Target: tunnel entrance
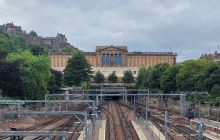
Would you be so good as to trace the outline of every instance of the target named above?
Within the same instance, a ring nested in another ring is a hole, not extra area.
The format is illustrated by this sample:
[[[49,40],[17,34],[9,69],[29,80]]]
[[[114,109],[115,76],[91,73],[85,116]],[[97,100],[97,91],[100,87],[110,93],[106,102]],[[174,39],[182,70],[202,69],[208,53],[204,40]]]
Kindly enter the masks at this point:
[[[111,95],[113,96],[105,96],[104,95],[103,100],[119,100],[123,98],[121,96],[117,96]]]
[[[104,100],[118,100],[122,99],[122,97],[126,90],[126,87],[102,87],[101,90],[101,94],[108,94],[108,96],[104,96],[103,99]]]

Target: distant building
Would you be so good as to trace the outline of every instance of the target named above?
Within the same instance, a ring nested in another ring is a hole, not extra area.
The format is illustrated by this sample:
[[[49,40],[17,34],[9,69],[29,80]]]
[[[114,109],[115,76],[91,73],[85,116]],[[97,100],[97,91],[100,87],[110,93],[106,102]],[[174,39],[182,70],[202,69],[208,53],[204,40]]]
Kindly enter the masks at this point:
[[[176,62],[176,53],[170,52],[128,52],[127,47],[128,46],[116,46],[110,45],[112,46],[96,46],[96,51],[94,52],[84,52],[86,58],[91,65],[94,72],[100,71],[107,77],[108,75],[114,71],[115,71],[118,77],[122,77],[123,76],[123,72],[127,70],[131,70],[136,78],[138,72],[140,68],[145,67],[150,67],[160,63],[167,63],[173,66]],[[51,60],[53,68],[59,70],[63,70],[65,67],[69,58],[72,56],[70,55],[50,55]]]
[[[79,50],[73,46],[69,43],[68,44],[67,38],[63,35],[59,33],[57,33],[56,37],[44,37],[38,36],[36,32],[32,31],[30,33],[26,33],[26,31],[23,31],[21,27],[22,26],[16,26],[12,23],[8,23],[6,24],[0,25],[0,29],[1,31],[10,35],[18,35],[22,37],[26,42],[33,44],[40,44],[44,47],[48,49],[50,53],[55,54],[57,53],[68,54],[77,50]]]
[[[216,62],[220,62],[220,53],[216,51],[213,53],[208,54],[204,54],[199,58],[201,59],[212,60]]]
[[[0,29],[4,32],[10,34],[8,35],[15,34],[19,35],[26,34],[26,32],[22,30],[21,26],[16,26],[12,23],[6,23],[8,24],[0,25]]]

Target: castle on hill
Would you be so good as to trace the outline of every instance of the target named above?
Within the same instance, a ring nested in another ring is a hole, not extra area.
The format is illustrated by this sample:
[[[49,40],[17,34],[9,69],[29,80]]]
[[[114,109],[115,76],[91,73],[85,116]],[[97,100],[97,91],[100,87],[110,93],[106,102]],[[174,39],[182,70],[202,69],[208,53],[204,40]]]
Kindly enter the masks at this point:
[[[65,35],[58,33],[57,34],[55,37],[46,37],[38,36],[36,32],[32,31],[30,33],[26,33],[26,31],[24,30],[22,30],[21,26],[16,26],[12,23],[8,23],[6,24],[0,25],[0,31],[1,31],[8,34],[9,35],[17,35],[22,37],[27,43],[34,44],[39,44],[48,49],[50,54],[68,54],[72,52],[74,52],[79,49],[74,47],[74,46],[69,43],[68,42],[66,37],[65,36]]]

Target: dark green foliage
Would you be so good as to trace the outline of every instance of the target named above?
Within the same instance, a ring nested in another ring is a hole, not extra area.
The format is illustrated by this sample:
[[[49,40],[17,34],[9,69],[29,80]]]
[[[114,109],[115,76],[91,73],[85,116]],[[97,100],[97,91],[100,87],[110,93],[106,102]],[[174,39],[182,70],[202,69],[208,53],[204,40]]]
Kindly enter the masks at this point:
[[[4,49],[2,51],[0,48],[0,60],[1,60],[5,59],[9,52],[8,51]]]
[[[47,55],[48,53],[48,52],[44,47],[39,44],[31,44],[30,43],[29,48],[33,55],[37,56],[40,55]]]
[[[7,55],[8,53],[21,51],[22,50],[27,49],[27,45],[23,39],[19,36],[13,35],[10,36],[4,33],[0,32],[0,59],[4,59]]]
[[[80,85],[81,89],[88,89],[90,87],[88,82],[82,82]]]
[[[64,71],[64,84],[68,86],[81,86],[79,85],[83,82],[88,82],[92,76],[91,66],[87,61],[85,57],[81,52],[77,52],[73,57],[68,60],[68,63]]]
[[[150,71],[148,82],[149,82],[148,85],[149,83],[149,88],[154,89],[160,89],[160,79],[163,73],[164,72],[168,69],[169,65],[165,63],[163,64],[158,64],[151,68],[151,73]]]
[[[161,88],[165,94],[166,93],[175,92],[177,90],[176,81],[176,75],[178,74],[180,67],[178,66],[172,66],[168,68],[162,75],[160,80],[160,84]]]
[[[1,78],[0,88],[4,95],[9,96],[18,96],[22,98],[31,99],[43,99],[45,94],[48,93],[48,82],[50,77],[50,73],[49,69],[50,67],[50,63],[49,59],[50,58],[40,55],[44,53],[42,49],[38,46],[30,45],[30,46],[23,40],[21,36],[13,35],[8,35],[4,33],[0,32],[0,59],[1,63],[0,68],[0,80]],[[30,50],[37,56],[33,56],[29,51]]]
[[[108,77],[108,81],[114,83],[118,81],[118,78],[115,72],[113,71]]]
[[[201,73],[204,69],[205,68],[213,64],[208,61],[200,60],[189,60],[187,61],[186,61],[181,64],[181,68],[178,73],[176,78],[177,80],[177,86],[179,90],[186,91],[192,91],[196,90],[196,85],[198,80],[199,80]]]
[[[14,51],[15,49],[16,48],[12,45],[8,35],[5,34],[0,32],[0,47],[2,51],[4,49],[10,51]]]
[[[218,106],[220,103],[220,85],[216,85],[218,84],[214,85],[210,93],[210,94],[212,98],[212,104]]]
[[[104,76],[99,70],[95,75],[94,77],[94,81],[97,83],[103,83],[104,81]]]
[[[0,59],[4,59],[7,55],[10,51],[11,52],[15,51],[15,47],[13,47],[9,39],[9,36],[5,34],[0,32]]]
[[[220,84],[220,64],[214,63],[216,64],[213,64],[207,67],[205,67],[199,76],[199,79],[197,83],[196,84],[196,88],[199,90],[205,90],[210,92],[214,85],[216,84]]]
[[[73,49],[71,48],[62,48],[62,52],[68,52],[69,53],[73,51]]]
[[[217,106],[219,106],[220,104],[220,97],[217,97],[213,100],[213,104]]]
[[[30,31],[30,33],[29,34],[34,37],[38,37],[37,33],[34,31]]]
[[[144,81],[147,69],[145,68],[140,68],[138,74],[136,82],[136,86],[138,89],[141,85],[143,87],[145,82]]]
[[[210,99],[212,100],[213,104],[219,104],[220,94],[220,64],[213,61],[203,60],[188,60],[184,62],[170,67],[168,65],[160,64],[153,67],[147,69],[142,67],[139,71],[137,79],[137,88],[150,88],[151,91],[157,91],[161,90],[165,93],[169,93],[179,91],[192,91],[204,93],[204,91],[207,91],[212,96],[208,98],[207,95],[198,95],[196,96],[197,100],[201,101],[201,103],[208,101]],[[194,95],[189,95],[187,96],[188,100],[194,100]]]
[[[4,95],[9,96],[22,96],[21,80],[20,78],[19,61],[0,61],[0,87],[2,90]]]
[[[220,86],[218,85],[214,85],[210,93],[211,96],[215,98],[218,97],[220,97]]]
[[[59,92],[62,85],[62,72],[51,69],[50,68],[51,75],[48,85],[48,89],[50,94]]]
[[[12,45],[13,46],[14,46],[16,50],[14,51],[21,51],[25,49],[28,49],[28,45],[27,44],[23,39],[21,36],[14,35],[10,35],[12,36],[9,36],[10,41]]]
[[[134,82],[134,78],[131,70],[128,70],[124,72],[124,77],[123,75],[122,81],[125,83],[130,83]]]
[[[38,56],[38,57],[33,55],[29,52],[23,52],[21,53],[12,53],[7,56],[7,59],[10,61],[18,60],[21,62],[19,66],[20,76],[20,78],[22,82],[22,89],[23,97],[27,99],[44,99],[45,94],[48,93],[48,83],[51,75],[50,74],[50,62],[48,57],[42,56]]]

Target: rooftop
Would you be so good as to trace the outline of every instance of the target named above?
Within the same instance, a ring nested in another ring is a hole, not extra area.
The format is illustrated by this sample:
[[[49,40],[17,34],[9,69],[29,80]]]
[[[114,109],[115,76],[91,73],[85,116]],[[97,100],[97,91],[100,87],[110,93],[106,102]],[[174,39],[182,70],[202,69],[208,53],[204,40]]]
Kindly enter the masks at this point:
[[[127,46],[117,46],[111,45],[107,46],[108,45],[104,46],[96,46],[96,49],[103,49],[111,47],[115,48],[126,49],[127,49]]]

